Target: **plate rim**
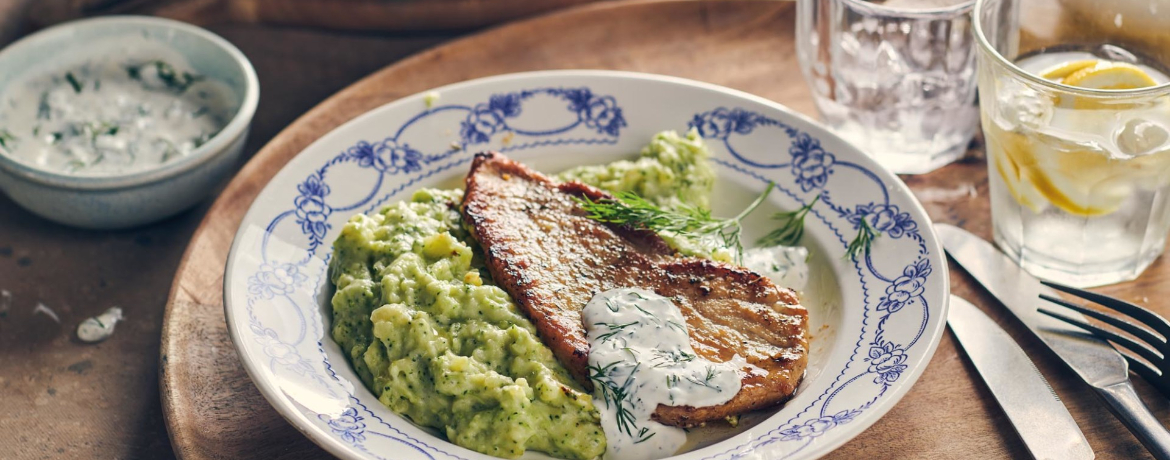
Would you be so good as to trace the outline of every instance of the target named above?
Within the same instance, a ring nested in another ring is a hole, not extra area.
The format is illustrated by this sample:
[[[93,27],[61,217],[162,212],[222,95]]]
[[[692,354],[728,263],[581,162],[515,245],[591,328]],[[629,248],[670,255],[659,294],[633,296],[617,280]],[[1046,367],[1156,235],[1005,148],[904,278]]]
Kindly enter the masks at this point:
[[[361,459],[351,448],[323,431],[312,427],[312,423],[273,383],[261,378],[249,351],[242,345],[241,328],[233,320],[232,273],[247,224],[260,212],[255,202],[274,186],[275,179],[306,152],[312,150],[329,136],[398,106],[403,106],[431,94],[514,80],[551,78],[555,77],[628,79],[671,84],[702,89],[759,104],[814,126],[822,132],[817,135],[831,138],[857,151],[859,160],[871,171],[879,173],[889,189],[901,189],[909,198],[908,204],[925,219],[923,228],[925,243],[945,264],[946,260],[941,243],[934,230],[933,221],[919,200],[901,178],[880,165],[858,148],[812,118],[777,102],[746,92],[720,85],[675,76],[631,71],[588,69],[559,69],[507,73],[461,81],[417,92],[369,109],[329,130],[300,150],[281,166],[256,194],[235,231],[224,266],[223,293],[224,314],[229,337],[250,380],[276,412],[298,431],[334,456],[349,459]],[[903,381],[883,397],[880,405],[867,409],[865,418],[849,424],[846,434],[818,443],[805,454],[811,458],[818,458],[840,447],[868,429],[890,411],[918,381],[936,352],[946,327],[945,322],[949,309],[950,285],[949,269],[942,268],[934,267],[940,276],[941,298],[937,303],[939,320],[934,330],[924,330],[927,345],[918,361],[912,361]],[[730,438],[707,447],[717,446],[734,438]]]

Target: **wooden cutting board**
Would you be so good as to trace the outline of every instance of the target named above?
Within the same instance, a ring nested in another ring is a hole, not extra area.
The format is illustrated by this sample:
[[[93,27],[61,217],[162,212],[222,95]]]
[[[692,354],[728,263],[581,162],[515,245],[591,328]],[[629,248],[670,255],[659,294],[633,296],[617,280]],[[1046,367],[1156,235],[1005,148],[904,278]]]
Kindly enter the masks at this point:
[[[160,383],[167,425],[176,454],[185,459],[315,458],[328,457],[277,414],[249,380],[228,339],[223,313],[222,292],[224,265],[234,233],[248,206],[268,180],[288,161],[311,142],[342,123],[380,105],[429,88],[473,78],[519,71],[571,68],[615,69],[669,74],[724,85],[775,100],[807,114],[815,112],[799,70],[793,47],[794,4],[789,2],[730,0],[726,1],[668,1],[595,4],[501,27],[427,51],[388,67],[347,88],[301,117],[276,137],[246,165],[218,199],[195,234],[175,279],[162,332]],[[947,333],[923,376],[905,398],[874,426],[833,453],[828,458],[1026,458],[1024,446]],[[959,270],[952,270],[953,291],[981,305],[1018,339],[1067,404],[1100,458],[1142,458],[1148,455],[1072,373],[1062,366]],[[936,221],[956,224],[989,238],[986,164],[977,148],[966,159],[930,174],[904,178]],[[1140,281],[1102,290],[1143,304],[1170,290],[1161,283],[1170,273],[1165,262],[1158,262]],[[1161,419],[1170,416],[1166,401],[1140,381],[1139,389]]]

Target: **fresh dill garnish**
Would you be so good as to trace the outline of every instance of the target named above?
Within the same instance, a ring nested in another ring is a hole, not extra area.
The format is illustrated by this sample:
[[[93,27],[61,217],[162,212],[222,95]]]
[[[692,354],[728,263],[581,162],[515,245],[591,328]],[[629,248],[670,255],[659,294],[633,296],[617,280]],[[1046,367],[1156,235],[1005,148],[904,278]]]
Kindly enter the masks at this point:
[[[624,432],[633,438],[635,430],[638,430],[635,417],[631,411],[632,401],[629,401],[630,393],[634,383],[634,378],[640,365],[639,363],[630,371],[623,383],[619,385],[607,376],[613,367],[621,363],[617,360],[603,367],[595,366],[589,366],[590,378],[601,391],[603,399],[608,407],[613,407],[617,416],[617,423],[619,430]],[[645,436],[646,430],[638,431],[639,436]]]
[[[169,141],[159,139],[166,143],[164,150],[160,163],[164,163],[168,161],[173,158],[177,157],[181,155],[177,148]]]
[[[6,129],[0,128],[0,147],[7,149],[11,149],[13,144],[18,140],[11,132]]]
[[[154,65],[160,79],[170,88],[179,92],[183,92],[194,83],[203,79],[203,77],[189,72],[179,72],[170,64],[163,61],[154,61]]]
[[[757,242],[758,245],[765,246],[793,246],[797,245],[803,236],[804,228],[804,219],[821,196],[819,193],[813,200],[795,211],[787,212],[779,212],[773,215],[773,219],[780,222],[780,227],[761,238]]]
[[[667,320],[666,322],[667,326],[675,329],[682,332],[686,332],[687,331],[685,326],[675,321],[671,320]]]
[[[198,148],[205,144],[214,136],[209,133],[203,132],[198,137],[193,139],[192,141],[194,148]]]
[[[608,327],[610,332],[608,332],[597,337],[598,341],[605,341],[621,332],[626,328],[640,323],[637,321],[621,324],[600,322],[594,324],[598,326]]]
[[[180,93],[184,92],[193,84],[204,79],[202,75],[194,74],[186,71],[180,72],[173,65],[161,60],[155,60],[144,64],[136,65],[129,65],[125,67],[129,78],[140,82],[144,81],[143,76],[142,69],[148,67],[154,67],[158,78],[167,88]]]
[[[706,366],[706,374],[694,374],[691,376],[684,378],[688,381],[697,385],[706,387],[718,391],[722,391],[720,387],[711,382],[717,374],[714,366]]]
[[[76,93],[81,93],[83,87],[81,83],[75,77],[72,72],[65,72],[65,78],[70,85]]]
[[[104,121],[97,121],[85,125],[84,130],[89,133],[91,142],[95,142],[99,136],[105,135],[112,136],[117,134],[120,128],[118,124]]]
[[[882,234],[872,228],[864,217],[859,218],[859,228],[858,235],[849,244],[847,248],[846,257],[855,261],[862,252],[868,253],[874,240]]]
[[[763,202],[774,187],[774,183],[769,183],[765,191],[735,217],[724,219],[712,217],[710,211],[693,206],[683,204],[674,210],[666,210],[631,192],[618,192],[615,197],[594,201],[588,198],[574,198],[586,213],[588,218],[599,222],[639,227],[658,232],[669,232],[677,234],[690,234],[702,237],[716,237],[722,240],[725,247],[734,248],[738,261],[742,256],[743,248],[740,238],[742,231],[741,221]]]
[[[38,102],[37,119],[47,120],[51,118],[52,111],[51,107],[49,103],[49,95],[48,91],[42,92]]]
[[[658,363],[654,365],[655,368],[659,368],[692,361],[698,357],[695,355],[684,351],[660,350],[656,350],[654,358],[650,361]]]

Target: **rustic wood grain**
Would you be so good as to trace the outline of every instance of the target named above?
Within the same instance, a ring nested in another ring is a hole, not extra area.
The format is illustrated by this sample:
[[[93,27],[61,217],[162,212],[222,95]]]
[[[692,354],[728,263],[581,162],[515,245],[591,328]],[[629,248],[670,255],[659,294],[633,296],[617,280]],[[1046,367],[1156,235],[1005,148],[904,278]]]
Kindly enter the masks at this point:
[[[87,16],[111,14],[146,14],[170,18],[202,25],[230,23],[237,24],[260,24],[368,31],[408,31],[465,30],[481,27],[599,0],[38,0],[33,6],[30,19],[35,26],[42,27]]]
[[[69,228],[33,215],[0,193],[0,288],[12,297],[0,295],[0,460],[90,459],[165,460],[174,457],[167,435],[158,388],[160,333],[173,277],[191,237],[211,203],[211,196],[196,208],[169,219],[143,227],[114,231],[97,231]],[[237,45],[254,64],[263,92],[245,152],[252,154],[297,117],[347,85],[395,61],[436,44],[444,37],[385,37],[246,25],[219,25],[211,29]],[[72,338],[78,323],[113,306],[121,306],[125,315],[112,338],[99,344],[86,344]],[[225,340],[213,341],[199,353],[227,354],[234,361],[235,354]],[[59,323],[33,309],[40,302],[58,314]],[[245,404],[241,398],[233,398],[231,404]],[[262,400],[253,407],[268,408]],[[239,384],[253,388],[246,379]]]
[[[295,121],[254,157],[220,196],[195,234],[177,274],[164,324],[160,369],[161,392],[170,435],[177,454],[186,459],[255,458],[275,453],[287,458],[314,458],[327,456],[276,415],[250,383],[226,337],[221,300],[224,265],[233,234],[251,201],[265,184],[290,158],[324,133],[369,109],[427,88],[477,77],[518,71],[569,68],[596,68],[655,72],[706,81],[758,94],[810,115],[814,111],[795,59],[792,35],[794,7],[788,2],[738,1],[672,1],[593,5],[502,27],[430,50],[381,70],[341,92]],[[1027,454],[1009,424],[947,332],[924,375],[903,400],[871,428],[827,457],[836,459],[869,458],[1027,458]],[[1017,337],[1073,413],[1100,458],[1148,458],[1148,454],[1082,383],[1016,323],[960,270],[952,270],[953,291],[980,305]],[[904,178],[935,221],[957,224],[987,238],[989,233],[986,165],[976,147],[964,160],[927,175]],[[1170,306],[1151,304],[1170,290],[1164,283],[1170,272],[1163,258],[1137,282],[1101,289],[1170,314]],[[1161,419],[1170,415],[1170,406],[1148,386],[1138,381],[1139,391]]]

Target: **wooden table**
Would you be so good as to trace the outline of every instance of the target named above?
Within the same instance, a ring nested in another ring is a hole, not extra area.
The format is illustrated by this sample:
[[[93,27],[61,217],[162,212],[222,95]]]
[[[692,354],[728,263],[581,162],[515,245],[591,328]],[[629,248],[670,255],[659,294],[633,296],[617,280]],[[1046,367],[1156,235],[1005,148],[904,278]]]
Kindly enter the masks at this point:
[[[0,288],[12,292],[13,302],[6,314],[0,312],[0,459],[163,459],[173,457],[164,422],[158,387],[158,350],[164,307],[180,257],[212,200],[186,213],[157,224],[131,230],[94,232],[64,227],[35,217],[0,193]],[[374,36],[253,26],[226,25],[210,27],[242,49],[255,65],[263,91],[246,152],[253,153],[289,123],[328,96],[356,80],[407,55],[447,39],[450,35],[418,36]],[[110,340],[96,345],[81,344],[72,337],[78,322],[115,305],[123,307],[126,317]],[[61,323],[31,312],[39,301],[59,314]],[[225,344],[211,350],[230,351]]]
[[[550,68],[606,68],[663,73],[712,82],[759,94],[811,115],[813,109],[797,67],[791,41],[793,9],[790,3],[761,1],[601,4],[500,28],[420,54],[372,76],[307,113],[265,147],[223,193],[190,243],[170,299],[159,377],[175,450],[184,458],[319,458],[327,456],[274,413],[247,378],[226,336],[222,313],[222,269],[235,227],[253,197],[280,166],[319,135],[370,108],[426,88],[485,75]],[[0,416],[0,446],[17,445],[17,457],[160,457],[165,447],[149,356],[155,349],[163,287],[177,261],[178,251],[203,209],[136,232],[96,233],[62,229],[31,217],[0,199],[0,288],[14,290],[18,304],[0,324],[0,399],[9,404]],[[947,333],[926,372],[905,398],[874,426],[827,458],[1025,458],[1027,454],[1007,421]],[[428,42],[339,37],[284,31],[273,41],[271,31],[220,29],[256,61],[266,96],[253,141],[266,138],[319,97],[344,83]],[[981,305],[1017,337],[1067,404],[1100,458],[1145,458],[1149,456],[1091,392],[959,270],[952,270],[953,291]],[[929,175],[903,177],[936,221],[956,224],[989,236],[986,166],[977,148],[964,160]],[[68,340],[69,331],[80,319],[113,304],[134,305],[129,320],[108,343],[86,347]],[[1170,307],[1154,304],[1170,269],[1161,259],[1137,282],[1102,289],[1170,315]],[[63,328],[28,314],[37,299],[62,310]],[[1138,389],[1159,417],[1170,415],[1167,402],[1141,381]]]

